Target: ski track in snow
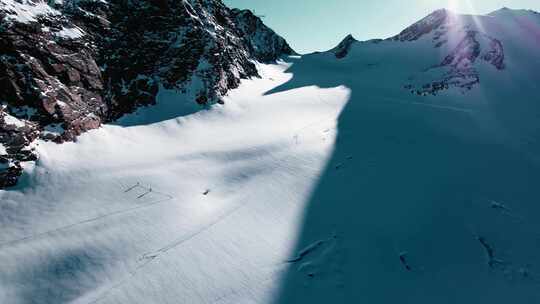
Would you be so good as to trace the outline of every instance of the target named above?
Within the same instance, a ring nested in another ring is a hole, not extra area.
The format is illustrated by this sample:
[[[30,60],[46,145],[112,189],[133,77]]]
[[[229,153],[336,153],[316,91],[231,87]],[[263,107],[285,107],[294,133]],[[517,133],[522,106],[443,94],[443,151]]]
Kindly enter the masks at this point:
[[[186,237],[174,241],[152,252],[146,253],[138,260],[145,261],[138,266],[126,277],[115,284],[109,289],[103,292],[103,294],[89,304],[99,303],[105,299],[110,293],[126,284],[143,270],[155,262],[164,255],[188,242],[209,230],[234,214],[242,208],[249,204],[250,199],[246,199],[247,202],[242,203],[220,216],[213,222]],[[307,124],[293,132],[295,140],[295,144],[299,144],[296,140],[298,135],[308,131],[306,130],[330,121],[335,121],[336,117],[336,114],[331,114],[324,118],[314,122]],[[281,158],[275,158],[270,152],[266,155],[271,158],[274,166],[284,169],[289,169],[288,167],[284,167],[283,164],[289,158],[294,157],[292,150],[289,154]],[[318,247],[331,239],[330,239],[317,242],[315,246],[312,246],[304,252],[299,253],[300,258],[297,260],[291,260],[286,263],[293,263],[300,260]],[[317,128],[313,132],[324,132],[321,128]],[[319,95],[319,100],[323,101],[320,97]],[[271,144],[271,141],[266,144]]]
[[[314,97],[306,99],[312,104],[325,103],[324,108],[333,109],[314,115],[315,119],[310,119],[311,116],[306,116],[306,121],[299,125],[287,130],[283,128],[283,135],[278,138],[278,143],[287,147],[284,151],[275,152],[255,149],[256,156],[259,162],[264,162],[264,166],[276,172],[287,172],[299,177],[297,159],[306,149],[306,145],[320,147],[321,143],[327,147],[335,133],[329,133],[329,130],[334,130],[336,121],[340,108],[344,103],[344,98],[338,96],[333,103],[328,102],[322,98],[317,89],[310,89]],[[137,257],[134,268],[128,270],[125,276],[121,276],[111,282],[109,286],[102,286],[96,289],[96,295],[87,295],[90,300],[85,303],[95,303],[104,301],[115,291],[121,289],[141,274],[146,272],[150,266],[157,265],[159,260],[172,251],[197,238],[231,217],[247,206],[253,207],[259,200],[256,194],[251,194],[234,205],[229,205],[221,215],[213,214],[213,219],[195,231],[188,232],[184,231],[171,232],[182,236]],[[183,202],[173,195],[159,191],[153,186],[144,186],[139,182],[129,185],[121,185],[123,194],[133,196],[132,192],[138,189],[140,190],[133,199],[133,203],[144,199],[149,195],[158,195],[164,198],[136,206],[109,212],[42,232],[0,243],[0,251],[17,246],[21,246],[40,239],[48,239],[52,243],[58,234],[62,233],[65,238],[72,229],[100,221],[113,225],[120,216],[129,219],[141,217],[145,217],[145,214],[135,214],[135,217],[130,216],[136,211],[159,206],[167,202],[177,205]],[[268,70],[274,76],[270,82],[264,79],[258,81],[264,84],[263,89],[256,89],[263,92],[276,85],[275,79],[279,78],[281,82],[286,81],[288,75],[281,72],[287,66],[276,66]],[[205,199],[215,199],[215,190],[210,187],[198,198],[201,202]],[[255,147],[273,147],[276,143],[276,139],[270,137],[268,140],[258,141]],[[304,170],[317,172],[323,163],[318,164],[305,164]],[[275,280],[275,275],[265,275],[265,282]],[[273,267],[282,268],[277,259]],[[137,238],[137,233],[130,236],[126,234],[127,238]],[[214,157],[210,152],[207,156],[201,153],[201,157]],[[42,158],[47,159],[47,153],[43,153]],[[236,290],[247,290],[245,286]],[[50,146],[54,149],[64,146]],[[55,169],[49,167],[48,172]],[[153,125],[160,127],[160,123]],[[276,75],[276,67],[279,72]],[[341,88],[340,91],[347,92]],[[88,137],[93,136],[86,133]],[[308,151],[314,148],[309,147]],[[282,98],[277,94],[277,98]],[[55,157],[59,157],[54,152]]]
[[[471,109],[468,109],[464,108],[449,106],[440,105],[425,103],[412,101],[405,99],[390,98],[380,97],[381,98],[377,98],[377,100],[387,101],[401,104],[406,105],[413,105],[440,110],[446,110],[465,113],[469,114],[473,114],[475,112]]]
[[[4,242],[0,243],[0,250],[5,247],[13,246],[25,242],[30,241],[57,233],[66,231],[73,228],[83,225],[92,223],[112,217],[117,216],[149,207],[170,201],[174,199],[172,196],[159,192],[153,191],[151,192],[166,197],[162,199],[130,208],[119,210],[98,216],[84,220],[71,224],[57,228],[18,239]],[[138,185],[137,187],[142,187]]]
[[[130,273],[129,276],[121,280],[111,288],[103,292],[103,295],[90,303],[92,304],[100,302],[106,298],[108,294],[124,285],[141,271],[154,262],[169,251],[174,249],[195,238],[201,234],[207,231],[232,215],[249,203],[243,203],[224,214],[220,216],[213,222],[188,236],[170,243],[162,247],[155,251],[144,254],[140,259],[143,263]],[[468,113],[472,113],[471,110],[454,107],[427,104],[422,103],[383,97],[377,99],[394,102],[406,105],[413,105],[424,106],[430,108]],[[295,263],[300,261],[327,242],[332,241],[333,237],[325,240],[320,240],[306,247],[304,250],[300,251],[296,257],[286,261],[288,263]],[[298,140],[298,136],[310,129],[329,121],[334,121],[336,118],[336,114],[331,114],[319,120],[307,124],[293,132],[295,144],[299,144]],[[287,158],[293,157],[294,153],[292,153],[280,159],[275,158],[270,152],[268,156],[272,158],[276,167],[281,167]],[[315,131],[327,132],[330,129],[322,130],[318,127]],[[326,102],[319,94],[318,98],[320,102]],[[271,145],[271,142],[266,143]]]

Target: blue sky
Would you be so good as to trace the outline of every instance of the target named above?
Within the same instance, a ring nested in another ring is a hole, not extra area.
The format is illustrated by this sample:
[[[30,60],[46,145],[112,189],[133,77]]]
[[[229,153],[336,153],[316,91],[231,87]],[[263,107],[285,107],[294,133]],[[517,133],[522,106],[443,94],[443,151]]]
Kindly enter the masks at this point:
[[[304,53],[330,49],[339,43],[349,32],[361,41],[374,38],[386,38],[400,32],[401,30],[435,10],[443,7],[450,8],[458,12],[485,14],[503,7],[530,9],[540,11],[540,0],[414,0],[410,1],[402,0],[223,0],[229,7],[248,8],[253,10],[259,15],[264,15],[264,22],[289,41],[292,47],[300,53]]]

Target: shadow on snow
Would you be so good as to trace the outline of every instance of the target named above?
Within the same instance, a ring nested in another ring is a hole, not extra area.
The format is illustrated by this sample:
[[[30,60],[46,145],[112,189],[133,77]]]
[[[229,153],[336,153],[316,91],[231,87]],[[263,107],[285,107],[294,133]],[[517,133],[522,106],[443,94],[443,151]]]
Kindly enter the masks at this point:
[[[540,211],[539,165],[531,156],[531,152],[490,132],[491,124],[485,125],[484,111],[492,111],[502,120],[525,109],[509,109],[493,102],[486,108],[469,106],[466,111],[453,111],[454,101],[449,97],[415,97],[400,88],[377,90],[377,81],[387,81],[379,73],[373,62],[360,62],[363,57],[339,63],[329,53],[304,56],[290,68],[293,78],[287,83],[267,93],[271,94],[311,85],[324,88],[344,85],[352,90],[350,99],[339,118],[335,150],[306,206],[303,222],[297,233],[297,245],[287,262],[288,266],[274,300],[274,304],[301,303],[508,303],[539,302],[540,254],[540,228],[536,216]],[[509,128],[509,134],[517,136],[516,129]],[[522,107],[514,102],[512,107]]]

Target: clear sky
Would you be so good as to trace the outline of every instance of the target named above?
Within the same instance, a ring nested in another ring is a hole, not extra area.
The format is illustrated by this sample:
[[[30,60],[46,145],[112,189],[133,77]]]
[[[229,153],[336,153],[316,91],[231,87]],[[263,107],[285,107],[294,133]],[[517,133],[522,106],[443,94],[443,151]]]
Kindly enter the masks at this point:
[[[450,8],[457,12],[468,13],[486,14],[503,7],[519,9],[532,9],[540,12],[540,0],[395,0],[223,0],[229,7],[248,8],[254,11],[258,15],[264,15],[263,21],[286,39],[296,51],[303,53],[327,50],[338,44],[350,32],[356,39],[363,40],[375,38],[385,38],[394,35],[438,8]]]

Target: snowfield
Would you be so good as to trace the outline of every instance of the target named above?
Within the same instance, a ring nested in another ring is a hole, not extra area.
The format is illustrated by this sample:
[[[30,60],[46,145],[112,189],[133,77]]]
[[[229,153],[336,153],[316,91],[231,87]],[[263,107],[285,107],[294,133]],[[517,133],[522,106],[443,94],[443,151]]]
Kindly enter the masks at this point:
[[[461,16],[456,26],[446,33],[447,43],[434,49],[433,32],[415,41],[386,41],[354,42],[341,60],[332,51],[287,58],[275,65],[259,65],[262,78],[245,81],[225,99],[226,104],[197,112],[180,94],[161,89],[156,107],[141,109],[115,123],[82,135],[75,144],[37,143],[40,160],[26,169],[18,187],[0,193],[0,303],[215,303],[219,304],[276,303],[540,303],[540,107],[538,96],[540,63],[536,50],[540,49],[540,17],[531,11],[502,11],[486,16]],[[412,80],[421,82],[446,75],[439,63],[456,48],[466,53],[472,50],[460,43],[471,29],[499,40],[504,47],[504,69],[499,69],[485,59],[467,62],[480,79],[472,88],[451,87],[423,97],[404,88]]]
[[[349,90],[343,87],[328,89],[309,87],[263,97],[266,91],[290,79],[290,75],[282,72],[289,64],[282,64],[261,67],[264,78],[249,81],[231,94],[225,107],[217,106],[210,110],[148,125],[144,123],[158,119],[150,114],[166,115],[171,103],[182,103],[173,92],[161,93],[158,107],[145,109],[120,121],[118,125],[104,127],[81,136],[77,143],[62,144],[40,143],[38,147],[41,158],[34,167],[28,169],[17,191],[0,192],[2,203],[0,257],[3,261],[0,274],[0,303],[113,303],[118,301],[129,303],[241,303],[269,298],[280,273],[286,268],[295,239],[290,232],[298,229],[307,198],[332,151],[337,117],[348,98]]]

